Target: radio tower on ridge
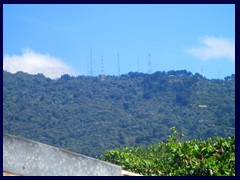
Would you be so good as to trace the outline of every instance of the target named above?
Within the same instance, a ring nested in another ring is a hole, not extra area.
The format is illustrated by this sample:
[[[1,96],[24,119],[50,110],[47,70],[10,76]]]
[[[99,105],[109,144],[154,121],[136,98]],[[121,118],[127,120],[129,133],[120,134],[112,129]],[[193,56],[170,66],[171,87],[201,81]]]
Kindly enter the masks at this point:
[[[90,48],[90,76],[93,76],[93,72],[92,63],[92,48]]]
[[[138,64],[137,68],[138,66],[137,72],[139,72],[139,55],[138,57],[137,66]]]
[[[149,54],[148,67],[148,73],[151,74],[152,72],[151,66],[150,53]]]
[[[118,54],[118,76],[120,76],[120,66],[119,53]]]
[[[103,56],[101,56],[101,75],[104,75],[104,67],[103,60]]]

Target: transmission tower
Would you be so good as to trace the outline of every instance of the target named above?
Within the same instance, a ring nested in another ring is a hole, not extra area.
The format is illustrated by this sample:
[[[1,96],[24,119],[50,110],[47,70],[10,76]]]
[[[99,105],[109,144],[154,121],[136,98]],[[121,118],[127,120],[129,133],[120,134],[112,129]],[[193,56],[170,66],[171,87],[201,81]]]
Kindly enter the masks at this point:
[[[90,48],[90,76],[93,76],[93,72],[92,63],[92,48]]]
[[[151,66],[150,53],[149,53],[148,66],[148,73],[151,74],[152,72]]]
[[[137,66],[138,64],[137,68],[138,66],[137,72],[139,72],[139,55],[138,57]]]
[[[202,69],[201,67],[201,75],[204,77],[203,67]]]
[[[120,76],[120,65],[119,52],[118,55],[118,76]]]
[[[103,56],[101,56],[101,75],[104,75],[104,69]]]

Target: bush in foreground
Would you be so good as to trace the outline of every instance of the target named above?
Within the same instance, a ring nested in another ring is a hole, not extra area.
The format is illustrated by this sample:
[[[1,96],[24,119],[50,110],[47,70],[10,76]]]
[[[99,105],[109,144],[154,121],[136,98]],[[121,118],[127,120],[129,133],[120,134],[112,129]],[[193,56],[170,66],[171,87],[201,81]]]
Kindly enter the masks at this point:
[[[124,148],[113,150],[107,150],[99,159],[110,162],[121,166],[125,170],[126,170],[144,175],[153,176],[235,176],[235,136],[225,139],[221,137],[211,138],[204,141],[195,139],[192,140],[182,141],[183,133],[177,133],[175,126],[171,129],[172,135],[167,138],[167,143],[158,143],[151,146]]]

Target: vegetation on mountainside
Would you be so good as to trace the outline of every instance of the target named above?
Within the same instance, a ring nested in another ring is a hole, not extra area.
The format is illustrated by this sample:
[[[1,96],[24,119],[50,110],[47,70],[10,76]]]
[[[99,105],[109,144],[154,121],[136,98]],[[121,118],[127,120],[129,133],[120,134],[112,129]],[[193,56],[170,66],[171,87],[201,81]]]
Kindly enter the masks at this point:
[[[211,138],[205,140],[191,139],[193,140],[182,141],[183,133],[177,133],[175,126],[172,130],[172,135],[168,137],[166,143],[157,143],[150,146],[138,147],[124,148],[113,150],[107,150],[99,159],[119,165],[126,170],[148,176],[235,176],[235,136],[229,137],[225,139],[221,137]]]
[[[107,149],[114,149],[127,146],[129,147],[147,145],[163,141],[170,133],[170,128],[174,126],[178,129],[183,129],[188,139],[206,139],[213,136],[226,137],[231,136],[235,134],[235,75],[228,76],[223,80],[214,79],[210,80],[205,78],[197,73],[193,74],[184,70],[179,71],[157,72],[152,74],[136,73],[131,72],[120,76],[110,76],[92,77],[84,76],[72,77],[68,75],[64,75],[60,78],[56,80],[52,80],[40,74],[36,75],[30,75],[26,73],[20,72],[12,74],[3,70],[3,130],[8,133],[20,136],[95,157],[100,155]]]

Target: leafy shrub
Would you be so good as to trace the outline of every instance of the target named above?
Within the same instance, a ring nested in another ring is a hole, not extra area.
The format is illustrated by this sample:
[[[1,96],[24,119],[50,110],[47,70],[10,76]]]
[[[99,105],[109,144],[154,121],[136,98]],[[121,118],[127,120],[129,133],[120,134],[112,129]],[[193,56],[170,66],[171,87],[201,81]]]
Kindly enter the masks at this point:
[[[168,137],[166,143],[161,142],[150,146],[126,148],[123,148],[115,150],[107,150],[100,158],[100,159],[122,166],[123,169],[144,175],[155,176],[153,175],[162,176],[235,176],[235,136],[225,139],[221,137],[211,138],[204,141],[196,139],[185,141],[183,143],[182,138],[184,137],[183,133],[177,133],[176,128],[174,127],[171,129],[172,135]]]

